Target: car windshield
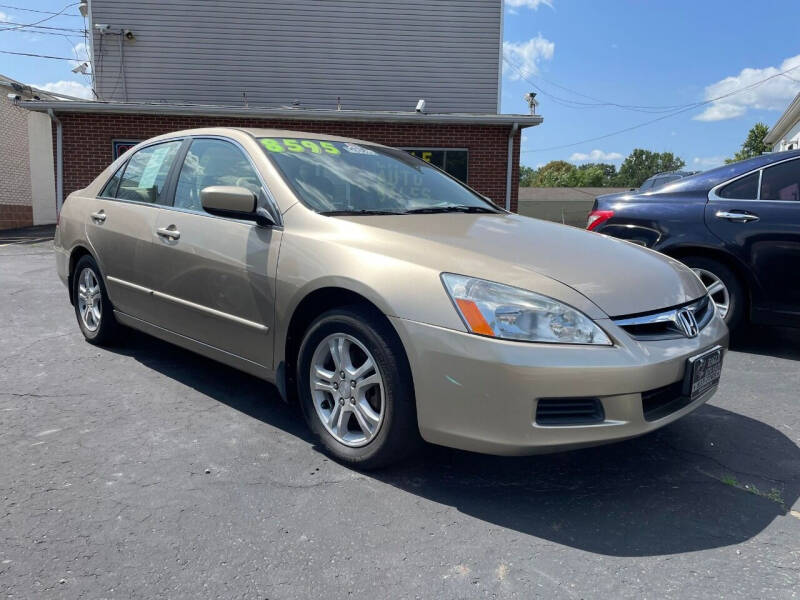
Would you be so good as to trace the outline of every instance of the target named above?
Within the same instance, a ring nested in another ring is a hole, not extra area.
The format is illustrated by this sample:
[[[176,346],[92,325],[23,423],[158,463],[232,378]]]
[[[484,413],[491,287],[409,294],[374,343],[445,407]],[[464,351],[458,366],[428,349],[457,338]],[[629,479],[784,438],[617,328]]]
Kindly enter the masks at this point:
[[[403,214],[445,212],[498,212],[497,208],[476,193],[427,163],[399,150],[365,144],[314,139],[258,138],[262,147],[306,206],[322,214]]]

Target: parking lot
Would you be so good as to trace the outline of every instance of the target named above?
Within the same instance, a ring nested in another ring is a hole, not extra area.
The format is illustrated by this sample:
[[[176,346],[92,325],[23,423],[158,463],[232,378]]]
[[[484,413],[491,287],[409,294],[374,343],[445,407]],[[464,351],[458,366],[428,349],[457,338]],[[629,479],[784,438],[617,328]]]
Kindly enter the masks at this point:
[[[259,380],[132,331],[124,345],[108,350],[84,342],[56,271],[46,231],[19,238],[0,238],[0,457],[0,590],[5,598],[121,598],[191,597],[200,598],[554,598],[664,597],[687,598],[796,598],[800,587],[800,331],[765,329],[747,331],[726,356],[721,388],[711,402],[681,421],[643,438],[582,451],[525,458],[490,457],[431,447],[405,465],[376,473],[357,473],[330,461],[314,445],[298,413],[280,402],[274,389]]]

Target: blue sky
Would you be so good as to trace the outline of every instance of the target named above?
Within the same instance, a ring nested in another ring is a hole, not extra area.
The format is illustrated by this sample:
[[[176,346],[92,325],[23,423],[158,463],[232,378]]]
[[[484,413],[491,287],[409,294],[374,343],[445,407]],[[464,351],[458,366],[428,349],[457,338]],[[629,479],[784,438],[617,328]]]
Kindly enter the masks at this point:
[[[750,127],[760,120],[772,126],[800,88],[800,0],[765,0],[757,3],[750,0],[603,0],[506,0],[505,27],[506,57],[527,74],[530,81],[558,99],[539,92],[539,113],[545,117],[543,125],[525,130],[521,163],[534,167],[555,159],[587,161],[594,150],[599,159],[610,157],[616,165],[636,147],[676,153],[686,161],[688,168],[703,169],[715,166],[738,150]],[[786,76],[779,76],[748,91],[623,134],[553,150],[541,150],[597,137],[663,116],[611,107],[574,107],[574,102],[596,102],[552,85],[549,81],[604,101],[637,106],[668,106],[685,105],[718,96],[751,84],[791,67],[799,67]],[[536,88],[519,78],[519,73],[506,65],[503,81],[502,112],[519,112],[524,109],[523,94]]]
[[[691,169],[714,167],[737,150],[748,130],[758,119],[772,125],[800,88],[800,0],[767,0],[757,3],[748,0],[505,0],[505,54],[514,67],[504,66],[502,112],[526,112],[523,95],[538,86],[539,113],[545,117],[543,125],[524,131],[522,163],[534,167],[559,158],[577,163],[595,160],[618,163],[635,147],[674,152],[683,158]],[[0,50],[87,58],[82,34],[42,28],[39,33],[11,29],[15,23],[32,23],[51,15],[11,8],[16,6],[43,11],[60,11],[67,0],[7,0],[0,8]],[[89,95],[90,77],[69,71],[76,63],[0,54],[0,73],[29,84],[73,95]],[[572,145],[669,114],[661,109],[623,109],[611,106],[587,106],[600,101],[639,107],[684,106],[733,91],[792,67],[799,68],[751,89],[619,135]],[[42,26],[79,29],[84,25],[75,5],[62,15],[43,22]]]

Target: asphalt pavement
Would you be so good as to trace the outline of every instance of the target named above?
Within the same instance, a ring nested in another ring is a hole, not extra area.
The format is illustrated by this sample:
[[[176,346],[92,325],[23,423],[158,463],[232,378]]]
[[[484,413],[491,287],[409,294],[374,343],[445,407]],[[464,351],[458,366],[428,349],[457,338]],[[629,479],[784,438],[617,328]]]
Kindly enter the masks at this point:
[[[272,387],[259,380],[134,331],[117,348],[100,349],[83,341],[64,287],[57,278],[47,229],[0,238],[0,597],[25,598],[797,598],[800,589],[800,330],[750,329],[726,356],[720,390],[708,405],[658,432],[627,442],[575,452],[522,458],[491,457],[433,447],[401,466],[376,473],[357,473],[327,459],[313,442],[296,410],[281,403]]]

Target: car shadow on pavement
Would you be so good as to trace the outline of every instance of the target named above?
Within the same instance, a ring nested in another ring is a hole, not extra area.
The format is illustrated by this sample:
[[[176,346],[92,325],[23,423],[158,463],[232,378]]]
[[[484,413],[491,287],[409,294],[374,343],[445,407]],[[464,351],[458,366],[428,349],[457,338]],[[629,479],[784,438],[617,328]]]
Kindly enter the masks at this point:
[[[800,449],[783,433],[757,420],[707,404],[681,420],[651,434],[625,442],[576,451],[527,457],[495,457],[430,446],[398,467],[364,474],[406,492],[455,509],[480,521],[581,550],[613,556],[652,556],[688,552],[737,544],[758,535],[778,516],[785,515],[800,495]],[[281,402],[274,387],[256,378],[145,335],[131,332],[128,342],[117,351],[247,415],[308,441],[312,439],[298,411]]]
[[[731,342],[731,350],[773,357],[800,361],[800,328],[785,328],[751,325],[742,327],[739,331],[734,331]]]

